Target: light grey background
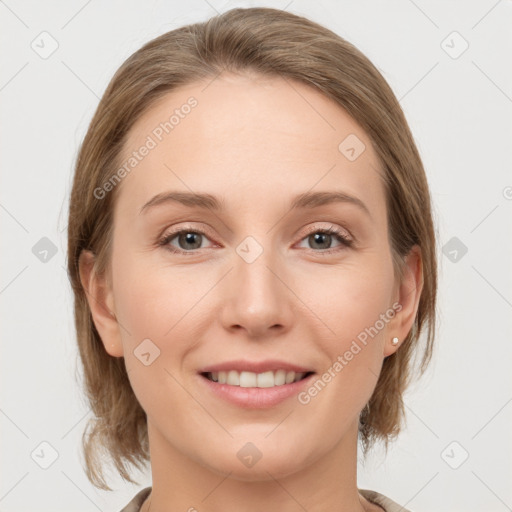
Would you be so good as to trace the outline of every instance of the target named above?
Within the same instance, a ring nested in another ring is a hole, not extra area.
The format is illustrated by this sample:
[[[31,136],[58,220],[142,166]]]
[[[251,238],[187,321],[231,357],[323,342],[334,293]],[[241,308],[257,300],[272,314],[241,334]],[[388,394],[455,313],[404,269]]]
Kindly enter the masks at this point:
[[[80,142],[107,83],[124,60],[147,41],[167,31],[236,7],[265,6],[280,8],[315,20],[352,42],[372,60],[392,86],[406,114],[425,165],[432,192],[440,241],[439,327],[435,357],[429,373],[407,393],[408,427],[391,449],[386,460],[379,451],[359,471],[359,487],[380,491],[413,511],[512,511],[512,371],[512,276],[511,269],[512,200],[511,145],[512,81],[512,4],[509,0],[461,1],[317,1],[226,2],[221,0],[169,1],[90,1],[48,2],[0,0],[1,67],[0,72],[2,184],[0,199],[0,218],[2,239],[0,289],[2,336],[0,419],[2,459],[0,511],[118,511],[143,487],[151,484],[151,474],[139,475],[141,486],[127,485],[113,475],[114,493],[98,491],[86,479],[81,465],[80,440],[89,413],[76,380],[77,352],[72,313],[72,297],[66,274],[66,219],[73,167]],[[55,245],[56,254],[45,254],[41,240],[45,236]],[[57,43],[59,47],[50,56],[40,54]],[[52,464],[52,449],[58,456]]]

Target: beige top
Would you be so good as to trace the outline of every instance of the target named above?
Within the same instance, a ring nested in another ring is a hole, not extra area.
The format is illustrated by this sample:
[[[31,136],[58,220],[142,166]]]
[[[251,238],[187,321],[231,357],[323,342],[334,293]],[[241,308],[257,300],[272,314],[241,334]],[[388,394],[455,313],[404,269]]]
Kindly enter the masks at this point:
[[[360,494],[369,501],[382,507],[387,512],[412,512],[409,510],[404,508],[389,498],[377,492],[369,490],[359,489],[358,490]],[[152,487],[146,487],[137,494],[120,512],[139,512],[142,505],[151,491]]]

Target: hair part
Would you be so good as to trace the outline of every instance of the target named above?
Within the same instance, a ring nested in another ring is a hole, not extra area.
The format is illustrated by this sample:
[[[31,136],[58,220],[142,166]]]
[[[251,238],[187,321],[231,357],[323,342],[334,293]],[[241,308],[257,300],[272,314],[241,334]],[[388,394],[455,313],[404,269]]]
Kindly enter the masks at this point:
[[[133,125],[158,100],[178,87],[214,78],[221,72],[251,73],[297,81],[315,88],[343,108],[368,134],[382,167],[379,173],[385,184],[389,239],[396,279],[402,281],[404,260],[414,245],[420,246],[424,284],[413,327],[396,352],[385,358],[374,393],[360,415],[359,434],[365,455],[377,440],[386,445],[399,434],[405,416],[403,394],[413,376],[412,355],[420,353],[421,359],[418,374],[423,374],[431,359],[435,334],[437,278],[436,246],[429,190],[422,162],[400,105],[387,82],[373,64],[354,46],[330,30],[305,18],[272,8],[236,8],[204,22],[188,25],[166,33],[150,41],[128,58],[115,73],[100,101],[78,154],[70,200],[68,227],[68,273],[74,295],[74,317],[86,396],[94,415],[81,437],[87,476],[93,485],[104,490],[112,490],[106,483],[103,472],[104,454],[110,457],[122,478],[134,484],[127,469],[130,464],[142,469],[149,461],[147,418],[130,385],[123,358],[112,357],[105,350],[94,323],[80,278],[79,261],[82,251],[89,250],[95,254],[94,272],[109,277],[114,205],[121,184],[99,200],[93,191],[109,180],[121,164],[124,144]],[[426,330],[425,347],[419,348],[420,334]]]

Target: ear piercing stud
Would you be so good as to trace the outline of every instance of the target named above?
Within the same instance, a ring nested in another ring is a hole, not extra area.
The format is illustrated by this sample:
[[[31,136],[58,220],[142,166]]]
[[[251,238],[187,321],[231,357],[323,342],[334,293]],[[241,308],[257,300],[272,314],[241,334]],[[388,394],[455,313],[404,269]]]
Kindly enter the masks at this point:
[[[392,340],[392,344],[395,346],[399,343],[399,339],[396,337],[395,336]]]

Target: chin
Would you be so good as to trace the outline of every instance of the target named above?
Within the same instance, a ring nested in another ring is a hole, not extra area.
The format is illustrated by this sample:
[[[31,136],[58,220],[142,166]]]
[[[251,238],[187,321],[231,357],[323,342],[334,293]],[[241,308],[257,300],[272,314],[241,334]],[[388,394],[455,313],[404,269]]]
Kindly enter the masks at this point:
[[[267,481],[275,479],[281,479],[289,476],[299,471],[308,464],[305,459],[297,460],[297,449],[291,452],[287,449],[273,450],[266,454],[262,451],[259,456],[252,446],[246,446],[245,449],[233,451],[232,449],[227,449],[222,456],[216,457],[218,462],[214,466],[204,461],[205,465],[211,470],[216,473],[223,476],[228,476],[235,480],[249,482]],[[226,452],[232,455],[226,457]],[[251,460],[251,451],[253,459]]]

